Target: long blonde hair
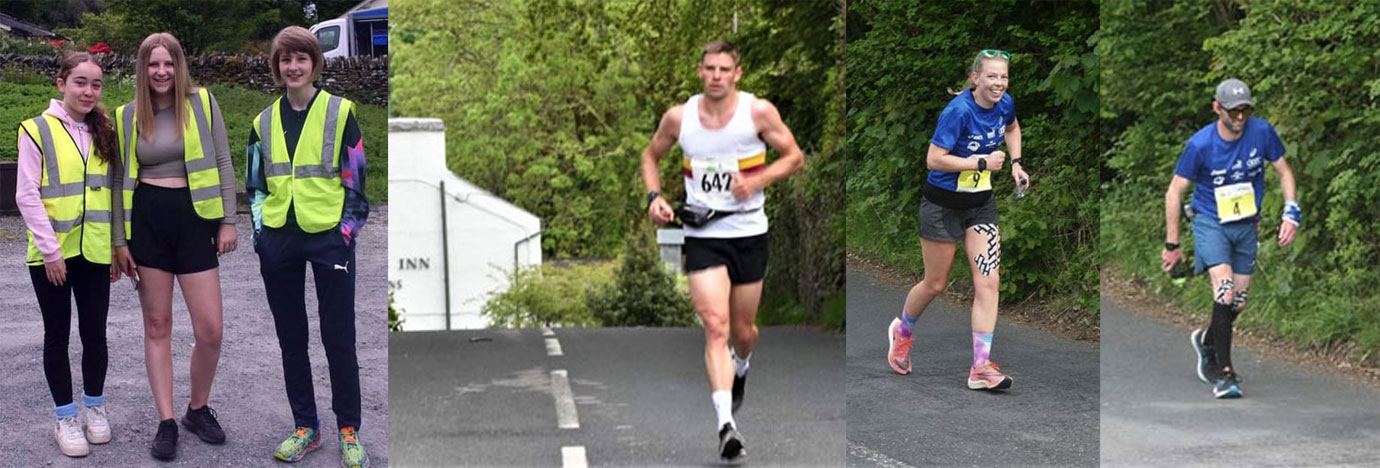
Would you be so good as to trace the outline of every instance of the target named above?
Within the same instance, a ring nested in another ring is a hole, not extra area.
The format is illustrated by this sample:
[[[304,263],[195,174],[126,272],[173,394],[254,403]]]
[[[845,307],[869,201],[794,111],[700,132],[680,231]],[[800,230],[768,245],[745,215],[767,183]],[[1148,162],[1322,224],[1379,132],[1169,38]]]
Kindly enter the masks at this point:
[[[151,94],[151,85],[148,75],[148,67],[153,49],[163,47],[167,50],[174,64],[174,72],[172,93],[175,98],[173,108],[180,128],[187,128],[189,117],[180,97],[194,95],[197,89],[192,85],[185,55],[177,39],[169,33],[163,32],[152,34],[145,38],[138,49],[135,74],[136,80],[136,90],[135,109],[137,120],[136,126],[141,137],[147,141],[152,141],[154,137],[154,107]]]

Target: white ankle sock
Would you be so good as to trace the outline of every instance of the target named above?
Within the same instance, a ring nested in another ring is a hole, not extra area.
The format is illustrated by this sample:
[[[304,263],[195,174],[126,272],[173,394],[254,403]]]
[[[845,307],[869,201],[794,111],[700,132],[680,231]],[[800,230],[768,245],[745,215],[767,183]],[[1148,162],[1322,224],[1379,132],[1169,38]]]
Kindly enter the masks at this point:
[[[736,351],[732,351],[731,354],[735,370],[735,374],[740,377],[745,376],[750,366],[749,361],[751,357],[751,353],[745,358],[741,358],[737,355]]]
[[[718,422],[715,429],[721,429],[725,423],[733,423],[732,410],[732,397],[730,391],[712,391],[711,396],[715,409]]]

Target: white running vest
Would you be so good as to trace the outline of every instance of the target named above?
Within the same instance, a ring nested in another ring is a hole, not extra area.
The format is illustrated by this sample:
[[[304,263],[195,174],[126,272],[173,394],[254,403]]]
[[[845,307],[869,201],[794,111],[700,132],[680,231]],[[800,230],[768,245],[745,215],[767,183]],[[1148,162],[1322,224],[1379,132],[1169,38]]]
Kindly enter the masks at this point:
[[[679,142],[685,157],[683,164],[687,204],[706,207],[720,211],[738,211],[757,210],[750,213],[732,215],[718,219],[701,228],[685,227],[685,236],[704,238],[729,238],[748,237],[767,233],[768,221],[764,210],[765,194],[760,190],[741,203],[733,197],[731,187],[741,174],[761,173],[766,167],[765,153],[767,145],[758,137],[751,113],[751,106],[755,99],[754,95],[739,90],[733,115],[725,127],[712,130],[703,127],[699,117],[699,106],[702,95],[694,95],[684,104]]]

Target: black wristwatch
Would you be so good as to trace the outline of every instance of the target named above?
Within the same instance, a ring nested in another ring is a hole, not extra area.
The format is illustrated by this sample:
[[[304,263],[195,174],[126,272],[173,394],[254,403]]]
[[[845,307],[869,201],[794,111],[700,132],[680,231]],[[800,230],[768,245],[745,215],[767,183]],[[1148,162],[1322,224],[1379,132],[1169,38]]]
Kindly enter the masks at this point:
[[[653,201],[661,196],[660,192],[656,191],[649,191],[646,197],[646,203],[649,208]]]
[[[1165,250],[1170,251],[1175,251],[1179,249],[1181,245],[1177,243],[1165,242]]]
[[[987,159],[984,157],[979,157],[978,160],[978,170],[981,171],[986,171],[987,169]]]
[[[1022,158],[1016,158],[1011,160],[1010,164],[1013,166],[1017,164],[1022,164]]]

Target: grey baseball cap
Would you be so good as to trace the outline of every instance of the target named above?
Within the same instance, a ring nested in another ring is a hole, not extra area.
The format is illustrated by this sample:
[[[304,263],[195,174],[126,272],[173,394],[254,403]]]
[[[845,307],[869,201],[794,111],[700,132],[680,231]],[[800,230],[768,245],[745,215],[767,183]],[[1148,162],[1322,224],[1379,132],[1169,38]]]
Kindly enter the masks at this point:
[[[1217,86],[1215,99],[1226,109],[1233,109],[1242,105],[1249,105],[1254,106],[1251,96],[1250,90],[1247,84],[1239,79],[1231,78],[1222,82]]]

